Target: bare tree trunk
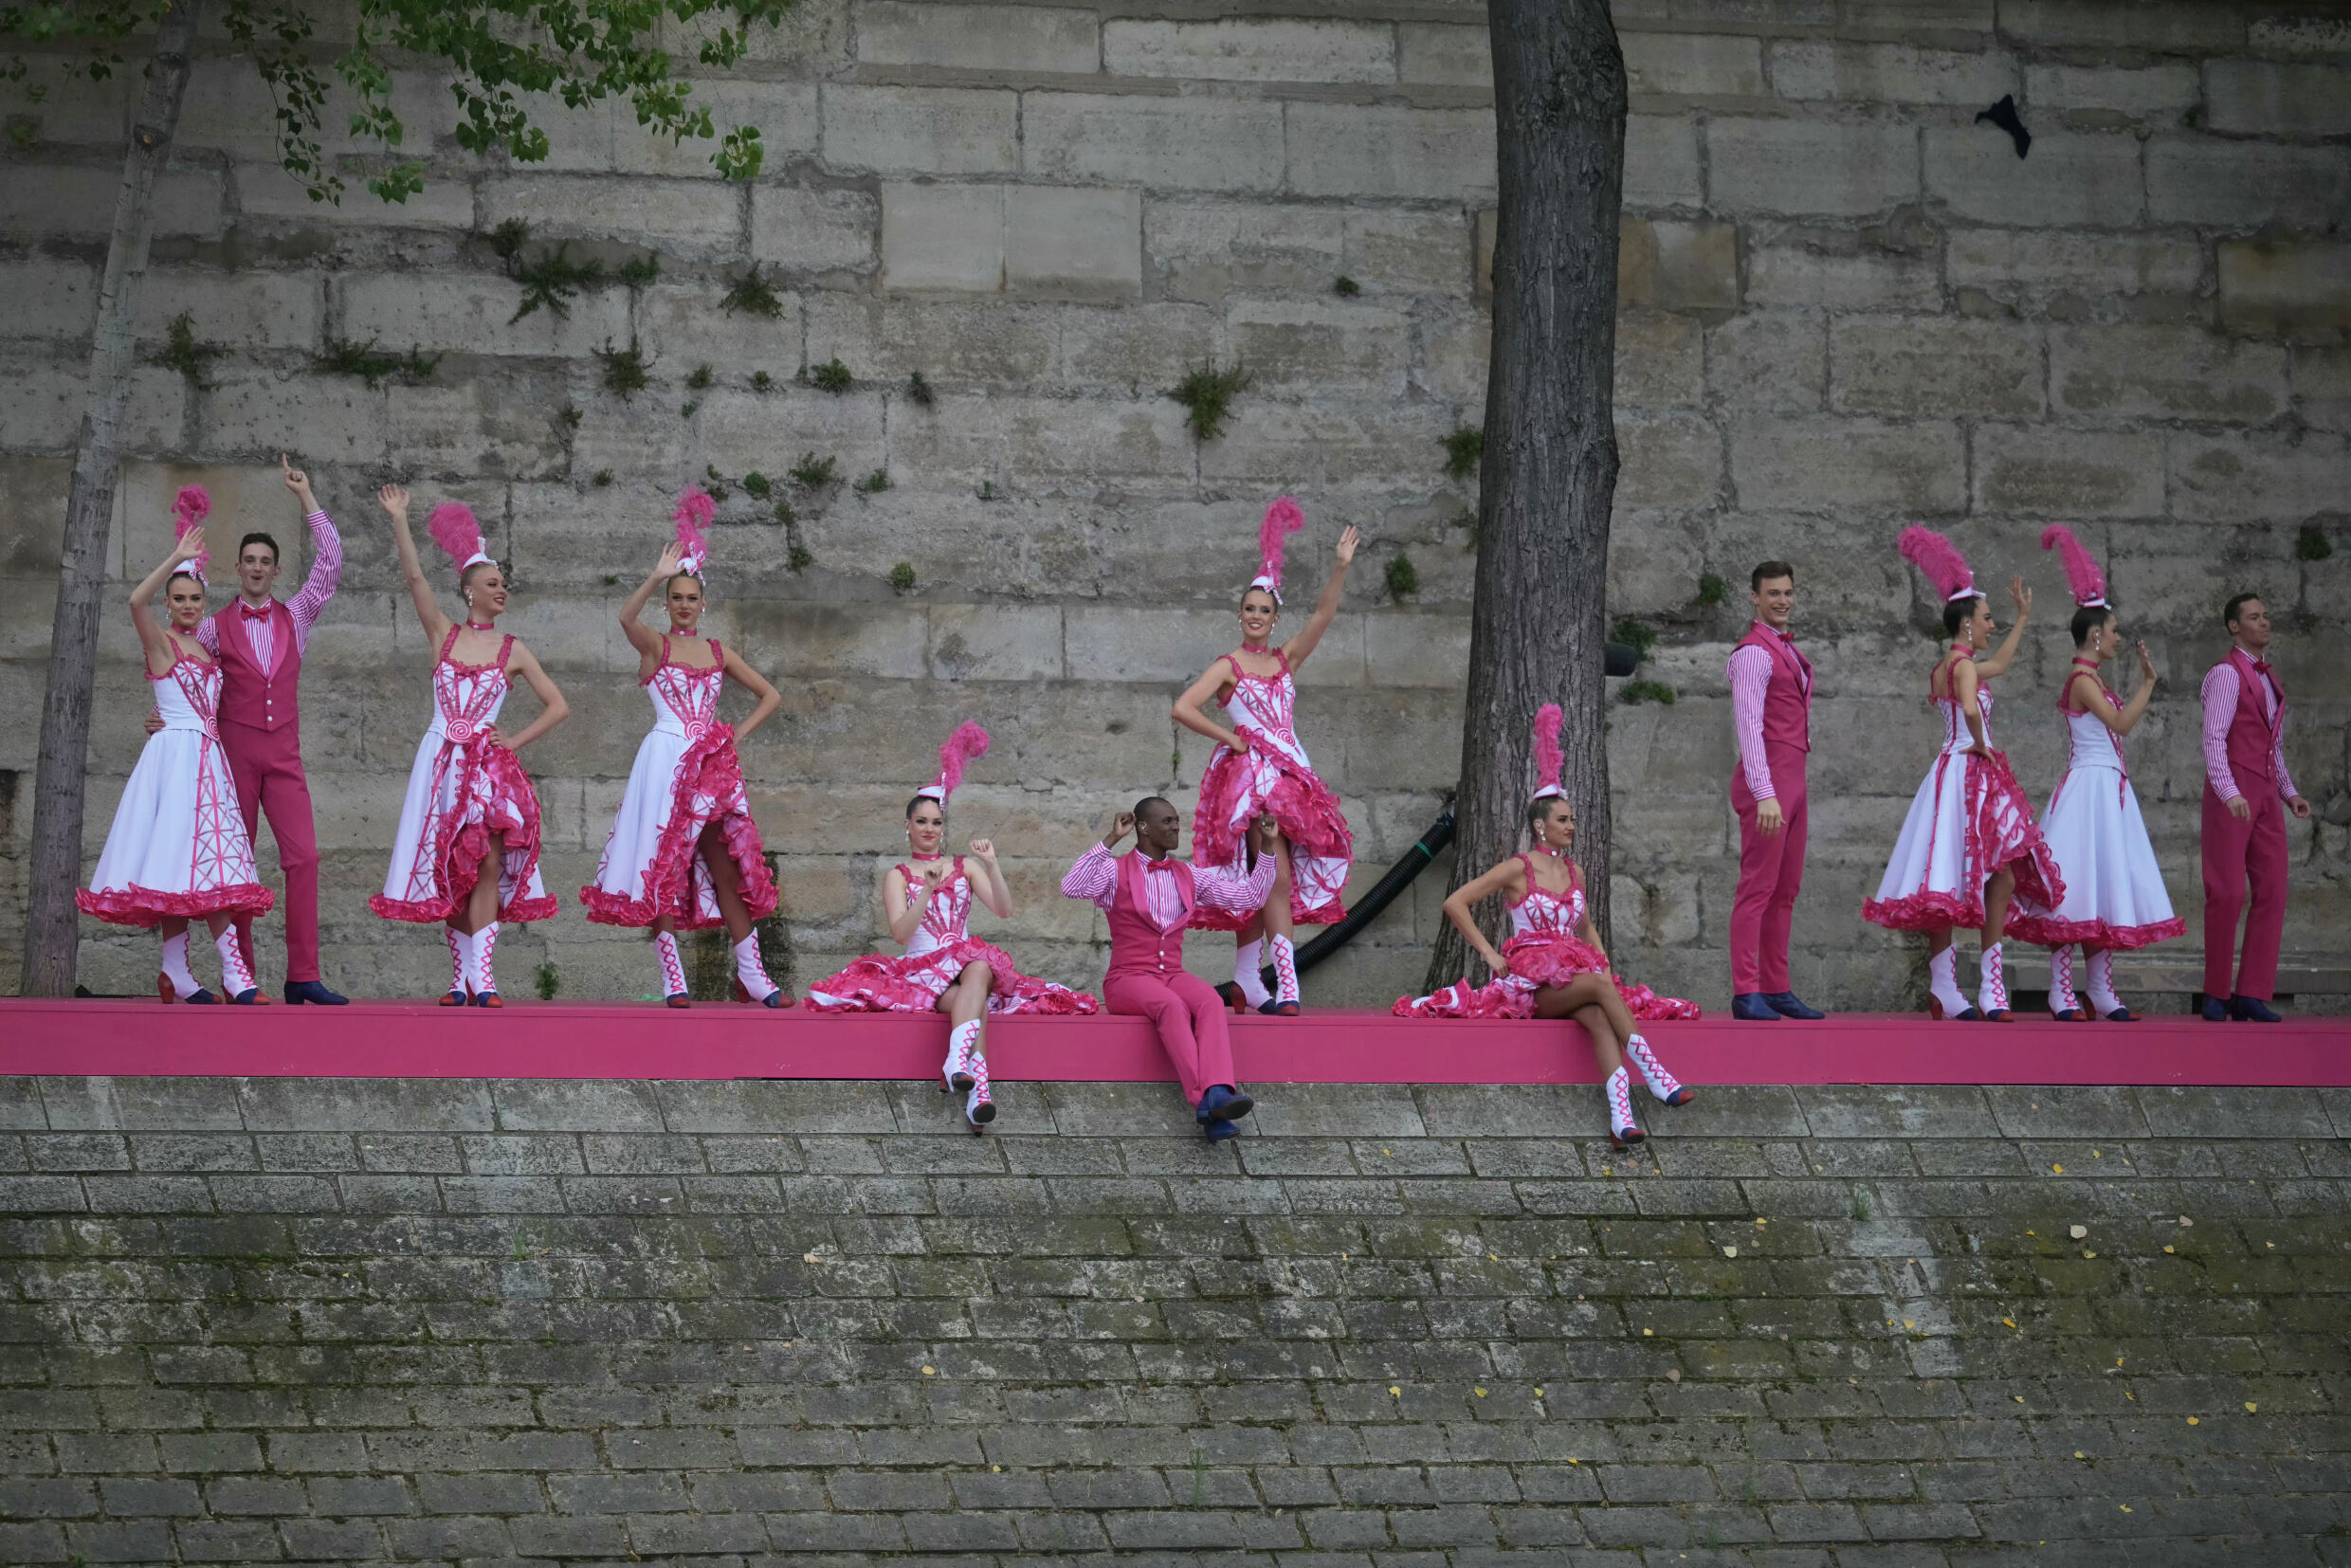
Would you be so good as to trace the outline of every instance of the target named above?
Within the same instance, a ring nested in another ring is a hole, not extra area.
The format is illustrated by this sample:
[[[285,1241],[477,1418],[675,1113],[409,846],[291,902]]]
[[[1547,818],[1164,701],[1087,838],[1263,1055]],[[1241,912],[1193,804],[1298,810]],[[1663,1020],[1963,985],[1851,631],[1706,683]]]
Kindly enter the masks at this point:
[[[105,560],[118,475],[122,421],[130,391],[138,298],[149,258],[155,186],[170,153],[190,74],[190,50],[196,34],[201,0],[178,0],[161,21],[120,183],[94,330],[86,400],[65,522],[34,792],[28,904],[19,994],[50,996],[69,994],[75,977],[79,918],[74,894],[81,866],[86,763]]]
[[[1599,933],[1607,938],[1611,819],[1605,747],[1604,598],[1613,493],[1618,467],[1612,406],[1615,280],[1628,84],[1606,0],[1488,0],[1498,137],[1499,206],[1493,266],[1493,333],[1486,402],[1470,665],[1459,791],[1454,887],[1475,877],[1520,848],[1532,779],[1531,722],[1538,706],[1556,700],[1564,709],[1565,789],[1577,815],[1576,848]],[[1460,976],[1467,945],[1449,928],[1431,959],[1430,989]],[[1479,912],[1490,934],[1503,919],[1498,908]]]

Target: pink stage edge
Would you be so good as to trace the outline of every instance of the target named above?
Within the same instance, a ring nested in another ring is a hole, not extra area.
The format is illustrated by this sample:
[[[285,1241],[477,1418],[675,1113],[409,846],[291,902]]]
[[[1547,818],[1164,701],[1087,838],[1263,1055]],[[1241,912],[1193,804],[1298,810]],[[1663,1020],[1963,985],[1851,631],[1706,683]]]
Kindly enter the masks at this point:
[[[414,1004],[355,1003],[344,1009],[189,1007],[137,1001],[0,999],[0,1074],[640,1079],[924,1079],[937,1071],[948,1027],[944,1016],[827,1016],[720,1003],[674,1012],[651,1005],[514,1002],[495,1012]],[[2131,1024],[1938,1024],[1915,1015],[1866,1014],[1813,1023],[1742,1024],[1726,1018],[1656,1024],[1645,1030],[1670,1068],[1691,1084],[1909,1084],[2351,1085],[2351,1018],[2218,1025],[2175,1016]],[[1374,1012],[1313,1012],[1293,1020],[1237,1016],[1231,1024],[1239,1075],[1248,1083],[1539,1084],[1597,1082],[1594,1054],[1578,1025],[1552,1022],[1402,1020]],[[1158,1082],[1174,1075],[1141,1021],[1103,1016],[995,1020],[988,1037],[993,1077],[1003,1080]]]

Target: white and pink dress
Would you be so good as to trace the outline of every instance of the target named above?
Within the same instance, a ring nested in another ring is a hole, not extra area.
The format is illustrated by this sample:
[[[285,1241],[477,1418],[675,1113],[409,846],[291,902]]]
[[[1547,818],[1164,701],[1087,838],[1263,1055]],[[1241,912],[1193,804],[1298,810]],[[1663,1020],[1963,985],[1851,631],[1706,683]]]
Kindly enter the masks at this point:
[[[433,669],[434,713],[413,761],[383,893],[370,898],[370,909],[385,919],[422,923],[440,923],[465,909],[494,834],[502,849],[497,920],[529,921],[553,918],[557,903],[543,888],[539,873],[540,813],[532,784],[513,752],[489,738],[508,689],[506,664],[515,638],[503,637],[495,663],[473,665],[451,657],[459,628],[451,627]]]
[[[1260,813],[1272,813],[1290,849],[1292,921],[1296,924],[1331,924],[1344,917],[1340,897],[1352,864],[1353,837],[1336,794],[1318,778],[1294,731],[1297,684],[1281,648],[1268,649],[1281,667],[1273,678],[1250,674],[1229,655],[1234,687],[1223,702],[1230,727],[1251,743],[1243,755],[1218,743],[1203,774],[1194,825],[1194,862],[1212,867],[1244,866],[1248,827]],[[1193,928],[1240,931],[1256,913],[1237,914],[1202,907],[1192,921]]]
[[[1391,1009],[1395,1017],[1525,1019],[1533,1016],[1539,989],[1568,984],[1582,974],[1610,974],[1632,1016],[1643,1021],[1697,1018],[1701,1008],[1684,999],[1660,996],[1645,986],[1630,985],[1613,974],[1604,956],[1577,934],[1585,919],[1586,902],[1580,868],[1569,862],[1574,883],[1565,897],[1548,891],[1536,883],[1531,856],[1520,854],[1526,875],[1526,894],[1509,905],[1513,930],[1501,951],[1509,973],[1478,988],[1463,980],[1427,996],[1400,998]]]
[[[1876,896],[1863,903],[1864,919],[1889,929],[1923,932],[1981,927],[1985,919],[1984,890],[1988,880],[2004,866],[2014,868],[2016,901],[2054,908],[2066,896],[2066,881],[2004,754],[1994,749],[1989,759],[1970,754],[1973,738],[1959,702],[1946,695],[1931,700],[1946,730],[1944,741],[1914,798]],[[1988,684],[1979,683],[1976,692],[1988,748],[1994,702]],[[1943,678],[1970,651],[1958,647],[1946,658]]]
[[[201,920],[216,914],[261,916],[273,906],[273,893],[261,884],[230,768],[216,727],[222,674],[219,664],[181,652],[166,675],[148,675],[164,728],[148,738],[126,785],[88,886],[75,891],[82,911],[110,923],[151,929],[164,919]]]
[[[643,684],[653,705],[655,722],[641,743],[593,882],[579,890],[591,922],[644,928],[666,915],[681,931],[724,924],[708,866],[699,849],[703,833],[716,823],[738,874],[740,899],[754,921],[775,913],[779,894],[751,814],[733,727],[717,718],[724,678],[724,652],[717,639],[708,640],[713,665],[701,669],[673,661],[670,637],[663,635],[660,663]]]
[[[806,994],[807,1006],[821,1012],[932,1012],[970,963],[984,962],[992,969],[989,1013],[1090,1014],[1101,1010],[1095,995],[1019,974],[1003,950],[968,935],[968,917],[974,895],[960,857],[955,858],[951,875],[929,894],[920,923],[902,956],[868,955],[819,983]],[[896,867],[913,896],[920,896],[921,884],[911,864]]]
[[[2008,933],[2041,946],[2062,947],[2079,943],[2089,950],[2132,950],[2184,935],[2184,921],[2175,915],[2123,759],[2123,739],[2094,713],[2066,707],[2074,683],[2070,674],[2059,704],[2069,727],[2069,763],[2041,820],[2041,831],[2064,876],[2062,900],[2053,907],[2019,890],[2007,921]],[[2106,700],[2119,711],[2124,704],[2113,691],[2104,690]]]

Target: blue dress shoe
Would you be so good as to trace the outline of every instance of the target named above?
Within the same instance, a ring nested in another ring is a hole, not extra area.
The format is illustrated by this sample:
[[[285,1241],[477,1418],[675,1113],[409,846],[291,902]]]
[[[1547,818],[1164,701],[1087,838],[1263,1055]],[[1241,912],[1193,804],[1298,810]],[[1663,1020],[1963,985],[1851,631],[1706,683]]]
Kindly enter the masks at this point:
[[[2133,1022],[2140,1021],[2139,1016],[2126,1006],[2122,1006],[2105,1014],[2105,1021],[2118,1022]]]
[[[2268,1023],[2278,1023],[2283,1021],[2281,1016],[2269,1007],[2266,1001],[2240,995],[2231,998],[2230,1012],[2233,1020]]]
[[[318,980],[287,981],[283,991],[284,1001],[291,1005],[311,1004],[334,1006],[347,1005],[349,998],[330,990]]]
[[[2202,1019],[2209,1022],[2218,1022],[2227,1021],[2230,1017],[2230,1008],[2228,1003],[2207,994],[2202,1003],[2200,1012]]]
[[[200,987],[195,993],[182,999],[185,1003],[199,1005],[218,1005],[219,999],[213,993]]]
[[[1782,1015],[1771,1007],[1760,994],[1740,994],[1733,996],[1731,1013],[1735,1019],[1749,1021],[1778,1021]]]
[[[1299,1002],[1270,999],[1265,1003],[1260,1004],[1256,1011],[1261,1014],[1275,1016],[1300,1016],[1301,1009]]]
[[[1763,994],[1760,999],[1781,1017],[1803,1020],[1818,1020],[1826,1017],[1825,1013],[1804,1003],[1792,992]]]
[[[1204,1123],[1228,1121],[1249,1113],[1253,1108],[1253,1099],[1226,1085],[1213,1085],[1206,1089],[1197,1106],[1195,1120]]]
[[[1206,1140],[1212,1142],[1227,1140],[1240,1136],[1241,1128],[1232,1121],[1204,1121],[1201,1124]]]

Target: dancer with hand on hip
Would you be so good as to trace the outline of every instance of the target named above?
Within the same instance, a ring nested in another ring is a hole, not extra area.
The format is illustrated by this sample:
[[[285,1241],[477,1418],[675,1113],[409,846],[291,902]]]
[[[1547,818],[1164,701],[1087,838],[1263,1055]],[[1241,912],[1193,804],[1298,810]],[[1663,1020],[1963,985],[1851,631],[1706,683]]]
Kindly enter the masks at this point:
[[[2239,593],[2229,600],[2222,616],[2233,647],[2203,680],[2201,740],[2207,774],[2201,813],[2201,862],[2205,902],[2205,969],[2202,1014],[2207,1021],[2281,1022],[2272,1008],[2286,911],[2288,862],[2284,814],[2307,821],[2312,808],[2294,787],[2284,755],[2286,695],[2267,655],[2272,637],[2271,617],[2258,594]],[[2236,962],[2238,916],[2246,911],[2249,883],[2251,907],[2245,919],[2242,958]]]
[[[1796,597],[1793,565],[1777,560],[1759,564],[1750,574],[1755,619],[1727,662],[1740,765],[1731,781],[1730,796],[1740,826],[1740,862],[1729,927],[1734,991],[1732,1015],[1742,1020],[1817,1019],[1826,1015],[1795,996],[1788,968],[1794,907],[1802,881],[1809,823],[1807,778],[1813,667],[1788,633]]]
[[[229,1002],[246,1005],[264,1003],[232,921],[267,913],[274,895],[261,884],[217,721],[223,670],[197,635],[205,615],[205,535],[200,523],[211,505],[203,486],[183,486],[174,501],[176,541],[165,559],[133,589],[128,603],[161,720],[151,732],[127,782],[88,886],[75,891],[81,910],[109,923],[157,930],[163,942],[156,994],[164,1002],[214,1003],[218,998],[198,985],[189,965],[188,929],[191,920],[202,919],[214,938]],[[168,620],[158,625],[148,607],[159,588],[167,595]]]
[[[691,1005],[676,932],[724,926],[733,949],[735,1000],[788,1009],[793,999],[768,976],[754,922],[774,913],[779,894],[749,808],[738,748],[781,704],[777,690],[734,650],[701,633],[710,551],[705,532],[716,507],[707,493],[689,485],[672,517],[677,535],[620,611],[621,629],[640,655],[639,681],[654,705],[654,725],[641,742],[594,879],[579,890],[592,922],[653,930],[664,997],[672,1009]],[[756,702],[738,731],[718,718],[719,699],[728,678],[749,689]],[[639,619],[656,590],[663,594],[669,629],[657,634]]]
[[[552,919],[557,906],[540,883],[540,808],[516,754],[568,718],[568,703],[528,647],[495,628],[510,598],[501,566],[488,555],[471,510],[448,501],[432,512],[428,530],[453,564],[465,611],[463,623],[453,622],[440,610],[410,533],[407,489],[390,483],[379,490],[414,609],[434,653],[431,673],[435,710],[414,758],[383,893],[370,899],[371,909],[385,919],[444,925],[452,959],[452,982],[443,1004],[502,1008],[494,975],[495,945],[501,921]],[[510,736],[496,723],[512,677],[519,675],[543,704],[533,722]]]

